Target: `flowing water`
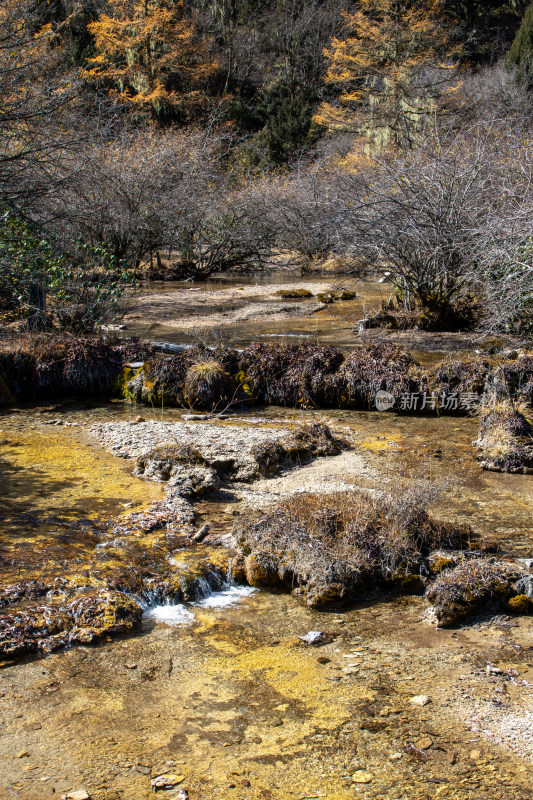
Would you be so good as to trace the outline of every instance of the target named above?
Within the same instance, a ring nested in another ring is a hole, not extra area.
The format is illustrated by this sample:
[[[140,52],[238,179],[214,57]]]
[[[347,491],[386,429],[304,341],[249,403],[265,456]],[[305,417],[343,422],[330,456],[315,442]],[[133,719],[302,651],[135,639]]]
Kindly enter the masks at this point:
[[[400,598],[361,603],[339,614],[310,611],[290,596],[232,586],[220,579],[200,583],[196,600],[187,604],[157,600],[147,604],[141,628],[134,637],[105,641],[94,647],[77,647],[39,659],[6,661],[1,671],[0,797],[41,800],[84,788],[94,800],[142,800],[155,797],[150,781],[160,773],[175,775],[175,787],[157,794],[176,799],[184,786],[191,800],[322,798],[345,800],[354,797],[419,800],[431,797],[528,798],[528,762],[533,756],[533,742],[512,737],[513,718],[526,719],[527,685],[533,683],[532,641],[528,618],[470,626],[454,631],[439,631],[420,621],[427,606],[422,598]],[[0,412],[0,554],[3,583],[58,576],[83,580],[93,574],[106,522],[165,498],[163,485],[135,478],[129,463],[105,453],[86,432],[93,422],[133,419],[140,409],[121,403],[35,404]],[[315,412],[270,408],[260,412],[267,422],[319,417],[350,435],[369,466],[367,473],[337,476],[351,485],[378,486],[398,476],[423,475],[446,484],[434,512],[471,525],[482,543],[499,543],[506,554],[533,557],[533,477],[481,472],[471,444],[478,432],[476,419],[343,411]],[[224,338],[239,346],[261,338],[302,336],[348,348],[357,341],[350,327],[387,292],[382,287],[357,285],[358,300],[335,303],[310,318],[236,321],[223,327]],[[487,660],[519,676],[505,686],[509,723],[493,719],[495,681],[485,671]],[[216,533],[228,532],[235,510],[228,499],[199,503],[199,523],[209,519]],[[134,556],[115,541],[105,569],[128,566],[162,544],[156,534],[142,536]],[[237,284],[254,290],[244,301],[207,302],[204,317],[273,300],[264,285],[245,283],[241,277]],[[188,327],[149,321],[127,329],[178,342],[190,341]],[[436,337],[420,354],[429,364],[438,348],[459,351],[476,344]],[[327,631],[330,642],[315,650],[297,638],[310,630]],[[170,303],[175,294],[181,316],[185,287],[163,286],[153,293]],[[142,408],[143,417],[173,421],[181,417],[179,408],[157,412]],[[179,547],[163,559],[179,568],[185,557]],[[426,708],[409,704],[410,697],[425,694],[433,701]],[[221,555],[200,546],[198,553],[216,563]],[[232,415],[231,425],[251,418],[249,411]],[[224,280],[205,287],[220,293],[229,287]]]

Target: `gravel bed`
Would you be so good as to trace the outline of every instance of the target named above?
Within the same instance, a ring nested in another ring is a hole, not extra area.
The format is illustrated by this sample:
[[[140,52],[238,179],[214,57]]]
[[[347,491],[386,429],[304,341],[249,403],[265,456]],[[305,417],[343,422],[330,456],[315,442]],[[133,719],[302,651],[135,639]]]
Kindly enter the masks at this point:
[[[139,423],[124,421],[95,424],[88,431],[97,438],[100,444],[116,456],[129,459],[138,457],[156,446],[164,444],[189,445],[196,449],[209,461],[232,458],[239,459],[250,454],[252,447],[269,439],[280,439],[288,433],[287,427],[250,428],[245,425],[238,426],[224,423],[165,422],[149,421]]]

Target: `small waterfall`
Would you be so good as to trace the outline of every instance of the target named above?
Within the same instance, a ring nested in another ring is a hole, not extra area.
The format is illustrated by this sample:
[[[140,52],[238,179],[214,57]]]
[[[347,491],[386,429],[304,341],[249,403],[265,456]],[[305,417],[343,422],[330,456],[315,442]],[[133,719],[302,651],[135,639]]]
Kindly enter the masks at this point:
[[[207,596],[192,603],[193,606],[210,609],[230,607],[240,602],[244,599],[256,593],[258,589],[248,586],[241,586],[231,583],[226,583],[221,590],[213,591]]]
[[[188,580],[187,593],[187,602],[183,602],[183,597],[170,596],[164,584],[157,584],[155,579],[148,579],[145,583],[142,596],[133,598],[143,607],[145,619],[174,626],[191,625],[196,619],[193,609],[207,609],[230,608],[258,591],[250,586],[237,586],[228,575],[222,575],[214,569],[210,569],[206,574],[194,578],[192,582]]]

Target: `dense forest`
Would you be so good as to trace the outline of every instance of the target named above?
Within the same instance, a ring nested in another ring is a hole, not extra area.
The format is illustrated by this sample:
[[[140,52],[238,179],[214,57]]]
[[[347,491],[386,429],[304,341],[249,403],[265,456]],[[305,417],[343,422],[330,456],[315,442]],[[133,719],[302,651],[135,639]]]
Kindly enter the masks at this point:
[[[216,271],[292,264],[304,270],[319,269],[327,259],[355,272],[385,273],[397,292],[389,310],[415,325],[436,328],[480,327],[526,334],[533,328],[533,167],[531,150],[533,111],[533,4],[519,0],[207,0],[3,0],[0,9],[0,309],[4,324],[85,332],[119,313],[129,287],[146,278],[204,278]]]

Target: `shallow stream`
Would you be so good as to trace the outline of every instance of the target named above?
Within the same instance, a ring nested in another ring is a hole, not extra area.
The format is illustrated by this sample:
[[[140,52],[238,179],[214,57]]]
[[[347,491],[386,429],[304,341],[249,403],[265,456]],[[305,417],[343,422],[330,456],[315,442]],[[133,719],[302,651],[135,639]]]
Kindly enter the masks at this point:
[[[355,797],[418,800],[434,797],[520,799],[529,797],[529,763],[533,755],[533,738],[519,722],[532,718],[533,644],[529,619],[484,621],[453,631],[439,631],[421,621],[427,605],[419,596],[362,603],[339,614],[310,611],[289,595],[226,588],[179,608],[154,604],[137,635],[55,653],[44,658],[6,661],[1,665],[0,797],[32,800],[54,799],[71,790],[86,790],[93,800],[155,799],[150,780],[162,773],[181,779],[156,795],[174,799],[185,788],[191,800],[321,798],[344,800]],[[70,403],[29,405],[0,412],[0,553],[3,583],[56,575],[89,577],[104,522],[164,498],[164,485],[134,477],[131,464],[104,451],[86,431],[92,423],[142,417],[172,421],[181,418],[181,410],[148,411],[122,403]],[[319,417],[349,436],[366,470],[336,473],[335,459],[329,459],[324,480],[371,487],[408,474],[445,482],[435,513],[471,524],[481,544],[499,544],[506,555],[533,557],[533,477],[482,472],[473,457],[478,421],[467,417],[404,416],[374,412],[268,410],[234,413],[226,424],[259,424]],[[348,348],[357,342],[350,327],[386,289],[358,285],[358,300],[336,303],[306,319],[238,321],[224,325],[224,338],[241,345],[261,337],[303,335]],[[243,504],[230,496],[198,505],[198,524],[210,521],[216,533],[226,533]],[[125,331],[149,334],[151,338],[190,341],[188,328],[148,320]],[[328,643],[315,649],[297,639],[311,629],[330,633]],[[182,318],[185,287],[164,286],[165,314],[174,292]],[[270,303],[270,286],[253,285],[253,302]],[[228,307],[208,300],[205,317]],[[418,694],[430,697],[425,707],[409,703]],[[493,703],[501,688],[506,716]],[[206,546],[198,546],[198,557],[216,558]],[[454,338],[451,350],[476,346]],[[433,360],[436,347],[424,348],[422,358]],[[144,537],[143,545],[159,547],[157,537]],[[488,661],[502,671],[495,676],[486,672]],[[228,282],[205,287],[223,293]]]

